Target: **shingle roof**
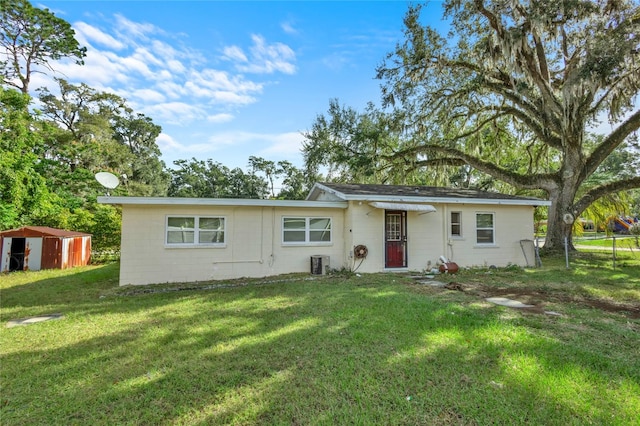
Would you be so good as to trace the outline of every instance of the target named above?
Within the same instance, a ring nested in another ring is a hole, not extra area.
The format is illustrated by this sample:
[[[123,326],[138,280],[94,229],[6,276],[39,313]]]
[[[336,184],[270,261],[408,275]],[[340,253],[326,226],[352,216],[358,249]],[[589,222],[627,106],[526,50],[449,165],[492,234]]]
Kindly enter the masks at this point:
[[[333,192],[343,195],[345,199],[368,199],[369,197],[377,199],[386,197],[391,200],[396,199],[402,199],[410,202],[412,198],[418,201],[443,199],[450,200],[488,200],[521,201],[532,202],[530,203],[540,202],[540,205],[548,205],[550,202],[531,197],[526,197],[516,196],[494,192],[470,189],[407,185],[354,184],[350,183],[318,183],[318,189],[327,188]]]
[[[536,199],[531,197],[521,197],[493,192],[469,189],[422,186],[400,185],[362,184],[322,183],[321,184],[344,194],[361,195],[379,195],[429,197],[441,197],[501,199]]]

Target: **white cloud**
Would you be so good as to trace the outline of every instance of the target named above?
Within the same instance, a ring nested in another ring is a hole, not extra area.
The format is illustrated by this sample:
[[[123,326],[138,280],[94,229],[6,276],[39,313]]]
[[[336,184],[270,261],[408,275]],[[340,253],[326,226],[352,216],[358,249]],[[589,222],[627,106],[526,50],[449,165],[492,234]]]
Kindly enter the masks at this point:
[[[178,99],[188,93],[184,86],[173,81],[171,75],[167,71],[163,71],[162,74],[166,73],[169,74],[167,78],[163,78],[164,81],[162,81],[156,84],[156,88],[164,93],[168,97],[172,99]]]
[[[264,149],[253,151],[253,154],[277,161],[284,159],[291,161],[295,164],[300,163],[300,151],[302,136],[297,132],[275,133],[260,133],[240,131],[227,131],[213,134],[206,138],[199,135],[190,135],[189,142],[179,141],[163,132],[157,140],[159,146],[163,153],[172,158],[187,158],[196,157],[202,159],[208,158],[213,159],[220,158],[220,153],[227,153],[231,148],[238,153],[242,152],[242,147],[253,146],[264,146]],[[249,154],[244,155],[240,154],[234,159],[227,158],[224,164],[229,167],[244,167]]]
[[[151,52],[148,48],[144,47],[138,47],[130,57],[130,58],[145,64],[147,67],[150,66],[162,67],[166,62],[159,56]]]
[[[173,137],[165,133],[161,133],[156,140],[161,151],[166,154],[175,154],[171,157],[178,158],[188,158],[202,156],[211,156],[214,150],[209,142],[187,144],[178,141]],[[170,168],[173,164],[167,164]]]
[[[120,50],[124,48],[125,44],[110,35],[105,33],[99,29],[84,22],[78,22],[73,26],[76,33],[76,37],[81,45],[90,44],[92,41],[109,49]]]
[[[235,117],[231,114],[225,113],[221,113],[217,114],[211,115],[207,117],[207,121],[213,123],[222,123],[231,121]]]
[[[271,144],[270,146],[260,151],[260,155],[269,156],[275,156],[291,158],[300,156],[300,152],[302,147],[302,143],[304,139],[300,132],[288,132],[286,133],[274,134],[270,135],[266,138]]]
[[[246,62],[249,60],[244,53],[239,47],[235,46],[228,46],[223,49],[224,58],[227,59],[240,62]]]
[[[155,80],[161,82],[157,84],[162,84],[165,82],[170,81],[174,78],[174,74],[169,70],[157,70],[156,74],[155,75]]]
[[[288,74],[294,74],[296,69],[295,66],[291,61],[295,60],[295,54],[291,48],[284,44],[280,43],[267,44],[264,38],[258,35],[253,35],[254,46],[251,47],[251,55],[254,62],[252,65],[248,65],[244,70],[252,72],[272,73],[278,71]]]
[[[123,58],[119,58],[119,62],[126,70],[128,74],[135,72],[148,79],[153,78],[154,74],[150,69],[148,63],[143,60],[139,59],[134,56],[131,56]]]
[[[198,72],[193,71],[190,76],[184,87],[192,96],[199,98],[206,98],[209,103],[220,103],[245,105],[257,101],[251,94],[261,93],[263,85],[245,79],[241,76],[231,76],[228,72],[210,69],[206,69]]]
[[[268,44],[262,35],[252,35],[253,44],[249,50],[250,54],[247,56],[241,48],[237,46],[232,46],[226,47],[223,51],[224,54],[223,59],[230,60],[236,62],[236,67],[239,71],[244,72],[263,74],[271,74],[275,72],[281,72],[285,74],[293,74],[297,71],[294,63],[296,58],[295,53],[289,46],[279,42]]]
[[[280,26],[283,31],[288,34],[298,34],[298,30],[295,28],[294,28],[292,24],[288,22],[282,22]]]
[[[217,148],[230,145],[239,146],[256,139],[257,134],[248,132],[240,131],[233,131],[229,132],[218,133],[210,136],[207,140],[211,145],[217,147]]]
[[[169,102],[165,103],[160,103],[142,108],[143,112],[154,119],[154,121],[163,121],[170,124],[179,125],[185,125],[197,119],[206,118],[207,115],[205,110],[199,106],[182,102]]]
[[[147,116],[166,129],[175,125],[193,131],[203,125],[216,129],[236,119],[236,107],[257,103],[267,82],[256,77],[250,78],[244,73],[267,74],[279,73],[292,74],[296,71],[296,55],[290,47],[280,42],[271,43],[259,35],[253,35],[249,47],[229,46],[223,49],[225,63],[211,63],[204,53],[181,44],[177,37],[151,24],[134,22],[120,15],[114,15],[111,24],[95,25],[91,22],[76,22],[77,32],[88,48],[84,66],[78,66],[68,59],[58,61],[54,66],[60,76],[73,84],[85,83],[96,90],[113,93],[126,99],[131,107]],[[189,136],[189,140],[178,140],[175,135],[162,133],[157,141],[162,152],[174,157],[190,157],[195,153],[211,156],[215,152],[231,144],[235,146],[257,144],[264,152],[285,155],[299,155],[299,137],[296,133],[284,134],[264,134],[234,131],[212,135],[210,130],[200,130],[200,136]],[[51,89],[57,86],[49,80],[47,86]]]
[[[127,37],[144,38],[149,34],[158,32],[158,29],[154,25],[146,23],[137,23],[130,20],[119,14],[115,14],[116,22],[116,30],[124,33]]]
[[[158,91],[150,89],[141,89],[133,91],[132,95],[145,103],[161,103],[165,101],[166,97]]]
[[[47,87],[51,93],[55,94],[59,94],[59,89],[58,85],[54,83],[51,77],[45,74],[41,73],[33,73],[31,79],[29,88],[33,91],[35,88]],[[35,95],[36,100],[38,95]]]
[[[212,103],[221,104],[225,104],[246,105],[251,104],[257,101],[257,98],[247,95],[239,94],[234,92],[228,91],[218,91],[211,94],[210,100]]]
[[[175,60],[170,60],[166,61],[166,65],[170,71],[174,74],[181,74],[185,73],[187,69],[186,68],[184,64],[183,65],[180,61],[173,59]],[[163,70],[164,73],[167,70]]]
[[[223,69],[214,69],[206,67],[205,57],[201,53],[181,46],[177,48],[163,31],[151,24],[134,22],[121,15],[116,15],[111,35],[104,29],[82,22],[75,23],[84,40],[96,42],[96,46],[89,44],[84,67],[77,67],[69,63],[60,69],[66,79],[85,82],[93,87],[102,87],[115,84],[123,85],[122,92],[129,93],[144,90],[152,90],[166,98],[182,102],[193,102],[194,98],[207,99],[207,103],[244,105],[256,102],[256,95],[262,93],[264,83],[250,80],[241,75],[234,75]],[[261,36],[255,34],[252,38],[253,44],[249,49],[249,58],[239,46],[229,46],[224,49],[224,59],[232,61],[240,72],[263,73],[280,72],[290,74],[295,72],[295,54],[291,48],[281,43],[269,43]],[[157,102],[161,99],[156,95],[149,100]]]
[[[165,133],[161,133],[157,138],[156,141],[158,145],[162,152],[177,151],[182,151],[184,148],[184,146],[176,141],[169,135]]]
[[[274,133],[261,133],[238,131],[232,131],[211,135],[208,139],[211,145],[219,148],[230,145],[239,146],[251,143],[251,144],[266,147],[259,151],[259,155],[277,155],[290,157],[299,156],[303,138],[299,132]]]
[[[104,53],[94,50],[88,50],[86,57],[84,59],[85,66],[80,66],[69,60],[59,61],[54,67],[58,74],[63,78],[73,82],[83,82],[92,87],[97,89],[113,82],[125,83],[130,77],[124,71],[123,67],[119,63],[119,56],[111,52]]]
[[[211,69],[205,69],[199,72],[194,72],[190,77],[190,82],[193,82],[198,85],[211,90],[224,90],[243,93],[252,92],[258,92],[262,90],[262,84],[257,83],[247,80],[242,76],[237,75],[233,76],[227,72]]]

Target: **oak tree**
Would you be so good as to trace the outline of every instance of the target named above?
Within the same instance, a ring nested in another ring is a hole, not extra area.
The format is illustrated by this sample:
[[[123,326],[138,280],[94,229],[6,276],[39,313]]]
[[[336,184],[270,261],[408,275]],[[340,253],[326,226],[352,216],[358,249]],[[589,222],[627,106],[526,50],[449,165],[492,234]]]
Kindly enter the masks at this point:
[[[408,162],[413,167],[426,167],[444,162],[465,164],[519,189],[544,191],[552,202],[548,212],[548,232],[545,248],[560,248],[565,237],[571,238],[571,227],[562,220],[569,215],[576,218],[594,201],[608,194],[640,187],[640,172],[632,169],[631,175],[585,187],[587,180],[609,156],[625,144],[636,144],[635,134],[640,126],[640,112],[634,104],[640,89],[640,9],[636,1],[518,0],[449,0],[444,2],[445,17],[451,22],[451,32],[447,35],[421,22],[421,6],[411,7],[405,18],[405,38],[378,68],[378,77],[383,80],[383,105],[401,112],[404,143],[385,158],[390,161]],[[611,129],[595,144],[586,143],[588,134],[602,121],[606,121]],[[513,162],[513,156],[500,156],[503,151],[515,149],[520,153],[519,161]],[[501,159],[510,158],[512,165]]]

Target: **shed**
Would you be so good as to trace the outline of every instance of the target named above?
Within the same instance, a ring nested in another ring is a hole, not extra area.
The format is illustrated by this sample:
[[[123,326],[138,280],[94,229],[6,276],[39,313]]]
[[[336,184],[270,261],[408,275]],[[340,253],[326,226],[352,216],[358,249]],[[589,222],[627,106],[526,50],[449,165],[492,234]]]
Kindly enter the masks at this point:
[[[65,269],[89,264],[91,252],[91,234],[40,226],[26,226],[21,228],[13,229],[0,232],[0,272],[8,272],[22,270],[59,269]]]

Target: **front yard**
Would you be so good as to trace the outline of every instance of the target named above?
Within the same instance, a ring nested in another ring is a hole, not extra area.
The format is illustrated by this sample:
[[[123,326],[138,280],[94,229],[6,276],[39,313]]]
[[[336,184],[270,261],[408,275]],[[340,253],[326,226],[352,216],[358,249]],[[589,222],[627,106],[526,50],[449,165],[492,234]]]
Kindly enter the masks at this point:
[[[608,257],[595,253],[573,257],[571,270],[564,269],[564,259],[543,258],[544,268],[523,270],[518,268],[464,271],[455,276],[439,276],[450,288],[433,287],[409,276],[392,274],[364,275],[344,274],[313,279],[307,276],[228,282],[225,288],[209,284],[134,288],[117,288],[117,263],[65,271],[47,271],[1,275],[0,418],[3,425],[98,424],[479,424],[639,424],[640,412],[640,264],[637,253],[620,253],[615,271]],[[492,305],[483,299],[496,294],[532,303],[535,307],[521,310]],[[23,326],[5,327],[9,320],[51,313],[63,314],[60,319]]]

